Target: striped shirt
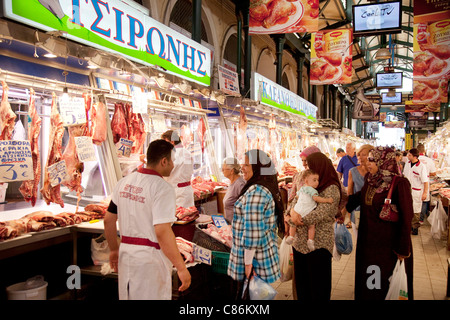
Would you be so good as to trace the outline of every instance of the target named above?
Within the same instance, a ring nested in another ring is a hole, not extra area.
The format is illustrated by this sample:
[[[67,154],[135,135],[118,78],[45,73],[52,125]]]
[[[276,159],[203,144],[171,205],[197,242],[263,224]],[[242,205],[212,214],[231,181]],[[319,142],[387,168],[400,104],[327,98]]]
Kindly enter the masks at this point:
[[[235,280],[244,280],[245,274],[244,251],[254,249],[255,253],[253,261],[254,270],[258,276],[266,282],[271,283],[280,278],[279,258],[276,229],[277,231],[277,224],[275,212],[275,203],[271,193],[266,187],[259,185],[253,185],[236,201],[234,209],[234,215],[232,224],[233,236],[233,240],[228,269],[228,275]]]

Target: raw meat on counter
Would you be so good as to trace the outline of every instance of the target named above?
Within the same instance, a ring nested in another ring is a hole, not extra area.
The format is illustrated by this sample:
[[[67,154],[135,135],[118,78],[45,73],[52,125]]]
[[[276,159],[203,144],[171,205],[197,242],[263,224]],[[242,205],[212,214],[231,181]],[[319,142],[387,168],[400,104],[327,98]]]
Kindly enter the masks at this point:
[[[176,210],[176,216],[178,220],[183,221],[192,221],[199,217],[199,213],[196,207],[194,206],[187,208],[181,207],[177,207]]]
[[[227,186],[227,184],[226,183],[218,182],[213,181],[204,179],[200,176],[193,178],[191,181],[191,185],[194,190],[194,195],[198,197],[201,197],[203,193],[209,193],[214,194],[215,188],[219,186]]]
[[[96,212],[104,215],[106,212],[108,208],[109,204],[102,202],[101,203],[97,203],[91,204],[86,205],[84,209],[85,211]]]
[[[64,207],[64,203],[61,197],[60,188],[60,184],[53,186],[51,186],[49,175],[47,168],[52,165],[61,161],[62,159],[62,138],[64,134],[64,129],[62,119],[59,113],[56,100],[56,95],[54,92],[52,95],[52,99],[50,123],[49,150],[46,165],[44,172],[44,177],[43,186],[40,191],[45,201],[48,205],[52,202],[58,204],[62,207]]]
[[[103,219],[108,206],[105,207],[103,202],[96,204],[91,204],[86,206],[84,211],[79,211],[75,213],[64,212],[54,215],[53,212],[41,210],[33,212],[19,219],[2,222],[0,222],[0,241],[11,239],[26,233],[48,230],[58,227],[63,227],[89,221],[96,219]],[[85,209],[87,208],[91,210],[97,210],[95,211],[89,211]]]
[[[439,193],[443,196],[450,199],[450,188],[443,188],[439,190]]]
[[[28,139],[30,143],[32,158],[34,179],[30,180],[23,181],[19,189],[24,198],[26,202],[31,202],[31,204],[34,208],[37,198],[38,188],[41,175],[41,168],[39,148],[38,144],[41,127],[41,119],[37,113],[35,102],[34,91],[31,87],[30,91],[30,95],[28,115]]]
[[[194,261],[193,250],[193,243],[188,241],[181,237],[176,237],[176,240],[177,246],[180,252],[184,257],[185,259],[185,263],[195,262]]]
[[[298,171],[296,167],[291,165],[287,162],[285,162],[282,167],[281,169],[282,173],[286,176],[294,176]]]
[[[204,232],[208,234],[212,237],[230,247],[232,246],[232,229],[231,225],[227,225],[220,228],[218,228],[213,224],[208,224],[207,228],[205,229],[200,229]]]

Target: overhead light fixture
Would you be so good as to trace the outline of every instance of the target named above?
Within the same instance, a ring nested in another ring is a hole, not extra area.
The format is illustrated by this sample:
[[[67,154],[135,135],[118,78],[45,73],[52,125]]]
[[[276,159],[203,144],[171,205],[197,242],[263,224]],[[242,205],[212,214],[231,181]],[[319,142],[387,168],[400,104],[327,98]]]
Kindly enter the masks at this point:
[[[170,81],[165,78],[164,74],[160,73],[159,73],[157,77],[155,76],[151,78],[154,80],[158,87],[164,89],[168,89],[171,83],[170,82]]]
[[[175,82],[174,87],[182,92],[182,93],[187,94],[191,93],[192,87],[184,80],[180,83],[176,83]]]
[[[389,49],[387,48],[380,48],[377,52],[375,58],[378,60],[390,59],[391,58],[391,54]]]
[[[88,68],[94,69],[97,68],[108,68],[111,66],[112,62],[111,58],[108,57],[104,55],[97,53],[93,57],[89,57],[85,58],[88,60]]]
[[[60,40],[55,39],[54,37],[50,37],[42,43],[37,43],[37,45],[47,51],[47,53],[43,55],[48,58],[53,58],[58,57],[67,58],[68,56],[68,50],[65,42]]]

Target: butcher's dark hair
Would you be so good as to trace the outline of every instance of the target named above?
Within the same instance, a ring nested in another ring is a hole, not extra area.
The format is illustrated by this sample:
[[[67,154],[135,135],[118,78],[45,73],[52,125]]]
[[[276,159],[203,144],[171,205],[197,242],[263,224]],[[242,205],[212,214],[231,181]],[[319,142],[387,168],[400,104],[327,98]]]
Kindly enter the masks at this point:
[[[161,139],[168,140],[174,142],[175,145],[178,145],[181,141],[181,139],[177,131],[172,130],[168,130],[161,135]]]
[[[418,150],[415,148],[413,148],[409,150],[409,153],[413,156],[417,158],[418,158],[420,154]]]
[[[170,143],[165,140],[161,139],[159,139],[151,142],[147,150],[147,163],[150,165],[156,165],[161,159],[166,158],[170,160],[171,158],[171,152],[174,148],[174,146]]]

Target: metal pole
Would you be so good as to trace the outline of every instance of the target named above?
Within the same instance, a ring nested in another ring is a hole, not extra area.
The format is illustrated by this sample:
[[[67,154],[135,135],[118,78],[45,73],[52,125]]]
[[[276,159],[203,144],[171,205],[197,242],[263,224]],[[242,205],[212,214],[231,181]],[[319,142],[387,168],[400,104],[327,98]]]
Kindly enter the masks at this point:
[[[201,43],[201,11],[202,1],[200,0],[193,0],[192,4],[193,4],[192,26],[192,39],[199,43]]]
[[[245,47],[244,76],[244,97],[249,97],[250,93],[250,88],[251,66],[251,37],[249,34],[249,0],[246,0],[243,5],[243,11],[242,9],[243,19],[243,25],[244,35]]]

